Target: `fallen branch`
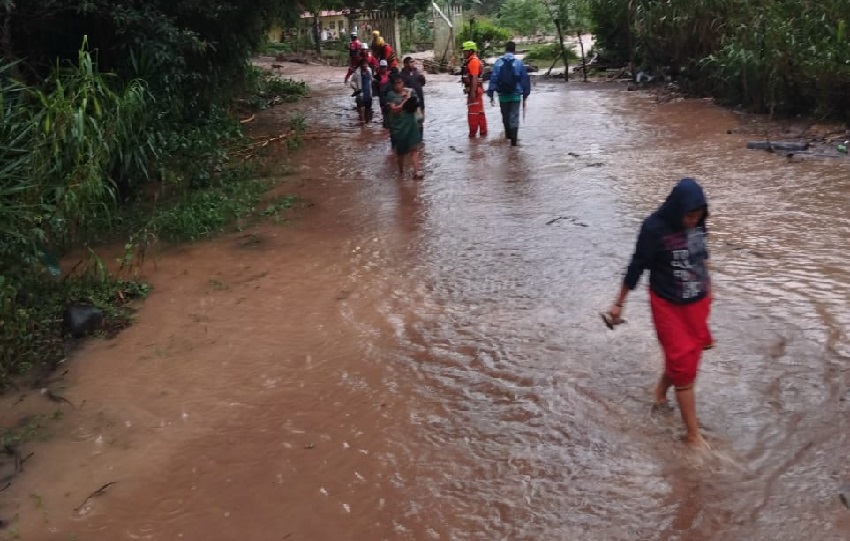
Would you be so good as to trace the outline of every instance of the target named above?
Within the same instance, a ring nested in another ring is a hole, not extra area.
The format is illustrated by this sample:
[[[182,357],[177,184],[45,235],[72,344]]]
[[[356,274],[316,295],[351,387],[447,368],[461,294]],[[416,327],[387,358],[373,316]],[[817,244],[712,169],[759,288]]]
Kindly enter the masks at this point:
[[[271,142],[284,141],[297,135],[296,130],[290,130],[289,132],[276,136],[260,138],[256,139],[255,141],[244,148],[233,152],[233,156],[241,157],[246,160],[252,157],[257,149],[268,146]]]
[[[557,63],[560,59],[561,58],[555,58],[552,64],[544,76],[544,78],[549,78],[551,75],[551,73]]]
[[[241,124],[244,124],[252,122],[255,118],[256,115],[252,113],[251,117],[248,118],[240,121]]]
[[[87,504],[89,500],[93,498],[101,495],[105,493],[106,489],[112,485],[113,485],[117,482],[110,482],[105,484],[98,489],[91,493],[78,507],[73,510],[77,513]]]

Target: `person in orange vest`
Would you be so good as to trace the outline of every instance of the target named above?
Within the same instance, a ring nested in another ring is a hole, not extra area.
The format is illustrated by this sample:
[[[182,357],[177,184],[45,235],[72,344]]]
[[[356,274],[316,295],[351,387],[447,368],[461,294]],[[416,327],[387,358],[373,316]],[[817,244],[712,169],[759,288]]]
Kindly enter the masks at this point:
[[[391,46],[385,42],[381,36],[379,31],[375,30],[373,33],[373,39],[371,48],[374,56],[379,60],[386,60],[390,71],[394,68],[398,69],[398,60]]]
[[[484,91],[482,84],[483,66],[477,55],[477,44],[472,41],[465,41],[462,46],[463,54],[465,59],[462,70],[462,80],[467,98],[467,112],[470,138],[475,138],[477,134],[486,138],[488,131],[483,97]]]

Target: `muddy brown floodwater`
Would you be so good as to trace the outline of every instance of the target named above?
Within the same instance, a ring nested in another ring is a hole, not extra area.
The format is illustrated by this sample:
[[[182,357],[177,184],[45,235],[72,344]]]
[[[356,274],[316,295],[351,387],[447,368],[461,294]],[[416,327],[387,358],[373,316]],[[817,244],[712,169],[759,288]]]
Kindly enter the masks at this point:
[[[792,163],[776,155],[744,150],[745,137],[725,133],[738,122],[733,114],[701,101],[659,104],[649,96],[618,89],[540,81],[536,83],[516,150],[505,146],[496,109],[487,108],[492,135],[487,141],[467,141],[463,97],[454,77],[433,76],[426,87],[425,181],[396,180],[386,138],[378,126],[358,127],[340,71],[286,64],[283,72],[308,75],[317,91],[304,107],[312,135],[283,191],[297,189],[317,204],[286,226],[271,224],[161,253],[145,267],[154,288],[133,326],[113,340],[93,340],[69,362],[61,392],[77,407],[67,408],[48,442],[31,444],[26,470],[0,497],[3,518],[14,519],[5,536],[31,540],[574,540],[845,540],[850,538],[850,514],[837,495],[850,476],[848,457],[850,278],[846,257],[850,243],[850,162],[840,159]],[[698,177],[709,193],[716,300],[711,321],[719,346],[705,356],[698,388],[699,415],[714,452],[695,456],[683,448],[678,418],[649,416],[651,393],[661,362],[642,286],[629,301],[626,324],[610,333],[597,316],[612,300],[642,217],[655,208],[678,177]],[[258,128],[274,130],[283,113],[275,111],[260,119]],[[8,423],[23,407],[8,405],[3,418]],[[113,481],[99,496],[86,496]]]

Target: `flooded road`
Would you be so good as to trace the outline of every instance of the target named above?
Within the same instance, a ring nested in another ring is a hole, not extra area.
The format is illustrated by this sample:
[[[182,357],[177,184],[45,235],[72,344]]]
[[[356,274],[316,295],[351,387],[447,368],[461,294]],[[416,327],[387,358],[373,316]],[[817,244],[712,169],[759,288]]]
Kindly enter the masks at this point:
[[[775,155],[744,150],[745,137],[725,133],[738,124],[733,114],[699,101],[659,104],[649,95],[540,80],[533,89],[517,149],[502,140],[498,109],[487,107],[490,139],[468,141],[463,96],[454,77],[432,76],[426,88],[425,181],[397,180],[386,137],[378,125],[359,127],[348,94],[333,72],[312,82],[319,91],[305,112],[311,133],[297,171],[281,190],[299,189],[317,204],[289,226],[270,225],[161,254],[149,272],[155,289],[133,326],[114,340],[93,342],[72,361],[65,395],[79,407],[67,411],[54,437],[37,449],[26,474],[0,497],[1,508],[18,514],[17,532],[24,539],[74,539],[507,540],[845,540],[850,538],[850,513],[837,497],[842,481],[850,480],[848,421],[850,410],[850,272],[842,259],[850,246],[850,162],[833,160],[791,163]],[[701,423],[714,452],[698,456],[684,450],[678,416],[650,417],[651,392],[662,365],[643,285],[630,298],[623,326],[608,332],[597,317],[613,300],[641,222],[681,176],[697,177],[708,193],[715,298],[711,323],[719,347],[705,355],[696,392]],[[85,498],[108,482],[116,482],[99,496]]]

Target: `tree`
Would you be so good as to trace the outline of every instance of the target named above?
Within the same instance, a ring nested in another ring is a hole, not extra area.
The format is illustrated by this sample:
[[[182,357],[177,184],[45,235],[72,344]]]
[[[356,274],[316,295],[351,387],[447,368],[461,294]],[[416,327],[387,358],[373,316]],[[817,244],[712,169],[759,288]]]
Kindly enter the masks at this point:
[[[207,107],[220,98],[226,99],[244,74],[244,67],[252,52],[261,45],[271,21],[291,18],[295,6],[279,0],[219,0],[215,2],[187,0],[29,0],[25,2],[2,0],[4,31],[3,55],[6,60],[23,59],[21,70],[29,82],[37,82],[47,77],[58,60],[76,61],[82,37],[87,35],[90,48],[96,52],[99,69],[105,72],[116,72],[121,79],[144,78],[159,102],[170,107]]]
[[[565,81],[569,81],[569,68],[568,55],[564,43],[564,29],[569,27],[569,23],[571,10],[571,0],[542,0],[542,1],[552,20],[556,28],[561,54],[565,69],[564,76]]]
[[[569,80],[568,54],[564,44],[564,34],[573,34],[577,36],[581,50],[581,57],[585,57],[582,35],[590,31],[590,8],[587,0],[541,0],[554,23],[557,31],[561,54],[565,68],[564,77],[565,81]]]
[[[521,36],[525,37],[532,36],[542,31],[548,30],[552,28],[552,22],[546,8],[540,0],[506,0],[499,10],[498,20],[501,26],[509,28]]]

